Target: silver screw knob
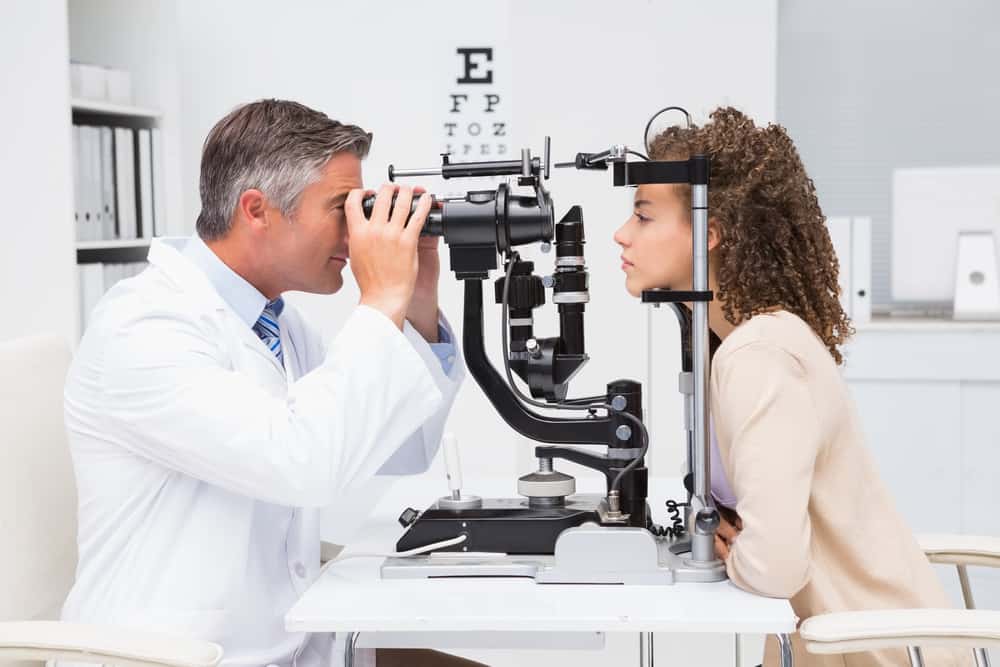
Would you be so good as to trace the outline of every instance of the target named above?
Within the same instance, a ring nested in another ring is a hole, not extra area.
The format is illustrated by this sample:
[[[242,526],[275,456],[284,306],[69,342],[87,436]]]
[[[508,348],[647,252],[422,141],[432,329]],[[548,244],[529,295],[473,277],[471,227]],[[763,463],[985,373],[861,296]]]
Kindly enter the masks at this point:
[[[611,404],[612,408],[617,411],[620,411],[624,410],[627,404],[627,401],[625,397],[621,395],[615,395],[612,399]]]
[[[554,287],[555,282],[554,277],[550,275],[542,276],[542,283],[545,288],[550,288]]]
[[[542,253],[549,253],[551,250],[551,244],[547,242],[543,242],[540,246],[540,249]]]
[[[541,352],[539,344],[535,338],[529,338],[525,343],[525,349],[535,358],[541,357]]]
[[[621,441],[627,441],[631,437],[632,433],[631,428],[627,425],[621,425],[617,427],[615,433],[616,437]]]

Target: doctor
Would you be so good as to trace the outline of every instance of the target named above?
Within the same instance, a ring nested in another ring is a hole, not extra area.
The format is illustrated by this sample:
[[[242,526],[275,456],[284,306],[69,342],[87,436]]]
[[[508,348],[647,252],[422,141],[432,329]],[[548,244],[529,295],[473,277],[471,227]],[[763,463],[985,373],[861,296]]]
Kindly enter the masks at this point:
[[[369,220],[362,214],[361,163],[369,148],[370,134],[294,102],[263,100],[237,108],[213,127],[203,147],[200,181],[202,209],[192,238],[152,242],[148,271],[114,286],[98,305],[67,378],[64,409],[79,492],[79,559],[76,582],[63,609],[63,619],[128,625],[189,635],[221,643],[227,665],[317,665],[331,662],[332,637],[286,633],[282,616],[317,576],[320,563],[319,508],[336,503],[366,509],[359,500],[392,475],[425,471],[437,450],[443,426],[463,373],[450,329],[438,311],[437,287],[439,270],[436,240],[418,238],[431,204],[425,195],[406,226],[412,190],[400,188],[399,204],[389,216],[393,186],[382,187]],[[336,338],[327,346],[281,295],[290,290],[329,294],[339,291],[348,255],[362,298]],[[472,664],[435,653],[432,664]]]

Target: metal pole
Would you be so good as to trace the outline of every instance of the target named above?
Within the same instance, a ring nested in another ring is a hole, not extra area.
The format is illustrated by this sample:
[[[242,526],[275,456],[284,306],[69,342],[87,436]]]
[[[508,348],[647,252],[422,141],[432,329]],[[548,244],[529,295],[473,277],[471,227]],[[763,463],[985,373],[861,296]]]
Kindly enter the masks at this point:
[[[654,667],[654,657],[653,632],[639,632],[639,659],[640,667]]]
[[[912,667],[924,667],[924,663],[921,648],[915,646],[911,646],[907,648],[908,656]]]
[[[359,633],[351,632],[345,638],[345,667],[354,667],[354,662],[357,642]]]
[[[990,662],[987,650],[983,648],[979,648],[974,650],[974,654],[977,667],[990,667]]]
[[[710,502],[710,459],[708,387],[709,373],[709,350],[708,301],[695,301],[692,305],[692,355],[694,378],[694,489],[698,507],[691,508],[695,515]],[[704,184],[691,185],[692,197],[693,280],[692,290],[700,292],[708,291],[708,186]],[[705,533],[694,529],[691,536],[692,560],[705,563],[714,561],[714,532]]]
[[[647,432],[651,441],[655,441],[653,420],[654,410],[654,386],[653,343],[654,330],[653,323],[653,308],[646,308],[646,344],[647,376],[646,389],[644,393],[645,405],[643,411]],[[654,467],[652,461],[652,447],[647,452],[645,466],[650,469]]]
[[[793,656],[790,638],[788,634],[778,634],[777,637],[779,643],[780,655],[780,663],[781,667],[793,667]]]

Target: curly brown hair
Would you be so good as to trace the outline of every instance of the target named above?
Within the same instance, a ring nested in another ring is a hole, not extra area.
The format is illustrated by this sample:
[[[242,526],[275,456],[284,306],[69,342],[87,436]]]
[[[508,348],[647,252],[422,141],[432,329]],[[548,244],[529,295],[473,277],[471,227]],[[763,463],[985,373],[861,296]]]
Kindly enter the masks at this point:
[[[782,308],[802,318],[826,345],[838,365],[844,360],[838,348],[855,332],[839,301],[838,262],[812,182],[789,135],[781,125],[756,126],[753,120],[735,108],[727,107],[712,111],[709,123],[699,127],[670,127],[658,135],[649,147],[650,160],[683,160],[694,154],[710,155],[709,213],[721,227],[721,240],[715,252],[719,296],[726,319],[734,325],[768,310]],[[690,201],[690,186],[677,186],[682,197]]]

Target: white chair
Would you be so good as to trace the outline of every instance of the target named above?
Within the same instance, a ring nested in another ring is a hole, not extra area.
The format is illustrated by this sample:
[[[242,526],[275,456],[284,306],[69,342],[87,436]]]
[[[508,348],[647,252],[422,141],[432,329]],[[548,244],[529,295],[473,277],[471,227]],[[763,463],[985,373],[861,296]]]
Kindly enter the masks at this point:
[[[16,661],[61,660],[90,663],[107,663],[132,667],[214,667],[222,659],[222,648],[214,643],[124,628],[55,621],[74,578],[76,562],[76,488],[63,422],[63,384],[71,356],[67,344],[55,337],[37,337],[0,343],[0,553],[0,666]]]
[[[835,654],[905,647],[913,667],[924,667],[921,647],[963,648],[973,651],[977,667],[989,667],[988,648],[1000,649],[1000,611],[976,610],[967,574],[968,565],[1000,567],[1000,538],[958,535],[927,535],[919,538],[921,547],[932,563],[953,564],[957,568],[966,609],[915,609],[844,612],[818,615],[804,621],[798,631],[810,653]]]

